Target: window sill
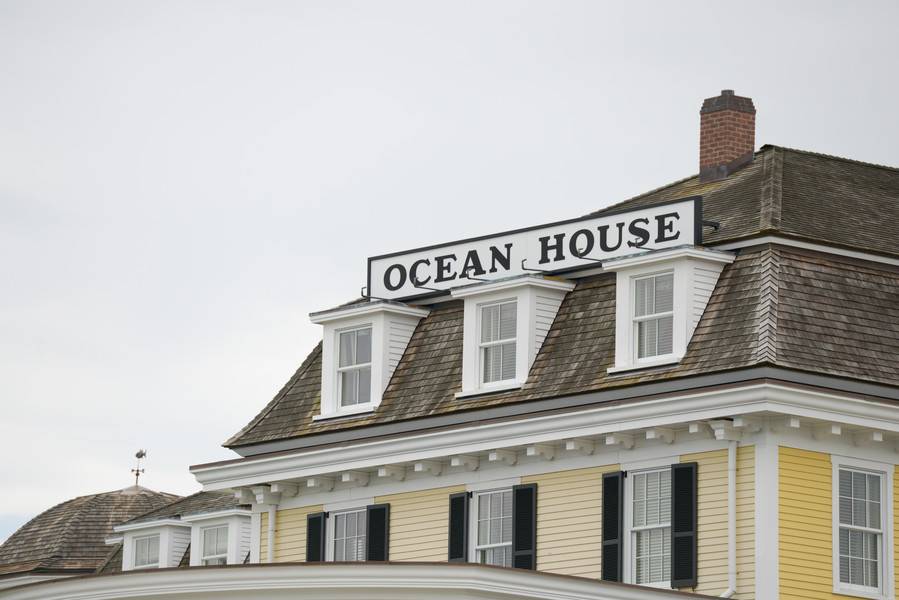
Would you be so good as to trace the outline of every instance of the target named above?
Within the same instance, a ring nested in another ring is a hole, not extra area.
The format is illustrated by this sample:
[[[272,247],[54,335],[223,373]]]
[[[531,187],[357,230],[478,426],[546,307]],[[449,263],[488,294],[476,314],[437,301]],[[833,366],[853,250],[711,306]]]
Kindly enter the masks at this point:
[[[833,594],[876,600],[886,600],[887,596],[879,590],[867,589],[861,587],[843,586],[835,586],[833,590]]]
[[[477,396],[481,396],[499,392],[521,389],[522,383],[517,381],[513,381],[505,384],[481,388],[474,390],[459,392],[455,394],[455,399],[469,398]]]
[[[314,415],[312,419],[313,422],[327,420],[336,419],[344,417],[357,416],[373,412],[376,407],[370,404],[367,404],[359,407],[343,409],[336,412],[324,414]]]
[[[668,356],[656,358],[656,359],[641,361],[637,363],[628,365],[611,367],[607,369],[607,374],[614,374],[632,371],[637,371],[662,366],[673,365],[679,363],[680,357],[669,355]]]

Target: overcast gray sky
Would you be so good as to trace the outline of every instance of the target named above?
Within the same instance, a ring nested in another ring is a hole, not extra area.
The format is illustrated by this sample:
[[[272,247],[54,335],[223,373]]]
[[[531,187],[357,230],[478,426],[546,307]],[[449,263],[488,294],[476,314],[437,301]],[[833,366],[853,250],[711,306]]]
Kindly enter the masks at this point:
[[[369,255],[573,217],[697,172],[699,104],[725,87],[754,98],[758,112],[757,140],[899,166],[899,113],[896,109],[899,3],[891,2],[588,2],[449,2],[0,0],[0,482],[0,541],[34,514],[70,497],[129,486],[134,450],[148,447],[146,486],[183,495],[197,489],[188,465],[233,456],[219,444],[253,417],[277,391],[321,336],[307,314],[356,297]]]

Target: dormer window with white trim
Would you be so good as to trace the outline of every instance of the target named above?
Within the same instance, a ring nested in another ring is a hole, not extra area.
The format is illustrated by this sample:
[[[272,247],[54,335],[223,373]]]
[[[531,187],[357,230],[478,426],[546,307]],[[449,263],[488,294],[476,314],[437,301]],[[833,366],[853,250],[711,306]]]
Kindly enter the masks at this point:
[[[380,404],[383,393],[419,321],[429,314],[428,310],[390,301],[365,301],[360,303],[310,315],[312,322],[323,325],[321,396],[321,413],[312,418],[322,419],[355,415],[372,411]]]
[[[134,569],[139,569],[158,568],[160,557],[160,536],[157,534],[134,538],[133,543]]]
[[[338,382],[340,402],[341,407],[353,406],[371,403],[371,369],[372,347],[372,328],[368,326],[339,332],[339,341]]]
[[[216,526],[202,528],[202,563],[204,566],[215,565],[223,565],[227,564],[228,552],[228,525],[220,525]]]
[[[517,312],[517,301],[506,301],[487,304],[480,307],[480,341],[481,355],[480,365],[482,383],[487,384],[515,380],[516,376],[516,356],[517,334],[516,330]]]
[[[609,369],[609,373],[674,364],[681,360],[714,289],[722,269],[734,260],[734,254],[695,247],[681,247],[667,250],[653,251],[603,263],[603,270],[616,272],[616,324],[615,365]]]
[[[635,328],[637,360],[655,358],[672,354],[673,330],[673,300],[674,278],[673,272],[667,272],[633,279],[634,291],[634,315],[633,319]]]
[[[555,278],[551,279],[536,276],[523,276],[510,279],[466,286],[452,290],[452,297],[464,299],[463,358],[463,373],[462,390],[457,396],[473,395],[517,388],[522,385],[567,292],[574,288],[574,283]]]

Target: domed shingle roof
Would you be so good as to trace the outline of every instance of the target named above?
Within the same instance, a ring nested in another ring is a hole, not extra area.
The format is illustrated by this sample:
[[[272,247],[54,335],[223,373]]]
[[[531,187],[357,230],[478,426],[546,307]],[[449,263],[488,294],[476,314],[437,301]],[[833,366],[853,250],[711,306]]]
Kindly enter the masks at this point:
[[[30,572],[65,573],[93,572],[107,561],[112,549],[104,541],[113,534],[113,526],[177,500],[179,496],[159,492],[136,486],[120,490],[78,497],[59,504],[38,515],[15,532],[0,548],[0,576]]]

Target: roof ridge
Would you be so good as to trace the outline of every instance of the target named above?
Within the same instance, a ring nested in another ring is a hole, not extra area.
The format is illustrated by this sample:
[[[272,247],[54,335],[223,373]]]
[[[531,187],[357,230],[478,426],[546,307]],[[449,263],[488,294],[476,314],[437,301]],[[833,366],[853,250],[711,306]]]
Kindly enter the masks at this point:
[[[877,168],[897,172],[899,172],[899,167],[870,162],[829,154],[794,148],[772,144],[766,144],[761,147],[760,151],[767,148],[778,149],[811,156],[837,160],[853,164]]]
[[[771,147],[771,150],[764,155],[762,166],[762,180],[759,219],[759,228],[761,232],[780,229],[782,209],[783,150],[777,147]]]
[[[302,376],[310,367],[322,350],[323,341],[319,341],[317,345],[301,364],[296,371],[289,379],[263,410],[238,432],[228,438],[222,445],[228,448],[259,423],[263,418],[269,414],[294,384],[297,378]]]
[[[761,258],[762,266],[762,277],[761,275],[756,331],[758,342],[755,359],[759,363],[776,363],[777,355],[777,337],[780,263],[780,250],[770,247],[764,251]]]
[[[586,216],[594,216],[602,213],[619,206],[656,193],[683,183],[698,177],[698,172],[688,176],[658,187],[609,205],[605,207],[587,214]],[[755,154],[754,158],[758,158],[764,153],[768,152],[769,148],[774,148],[777,146],[769,145],[763,145]]]

